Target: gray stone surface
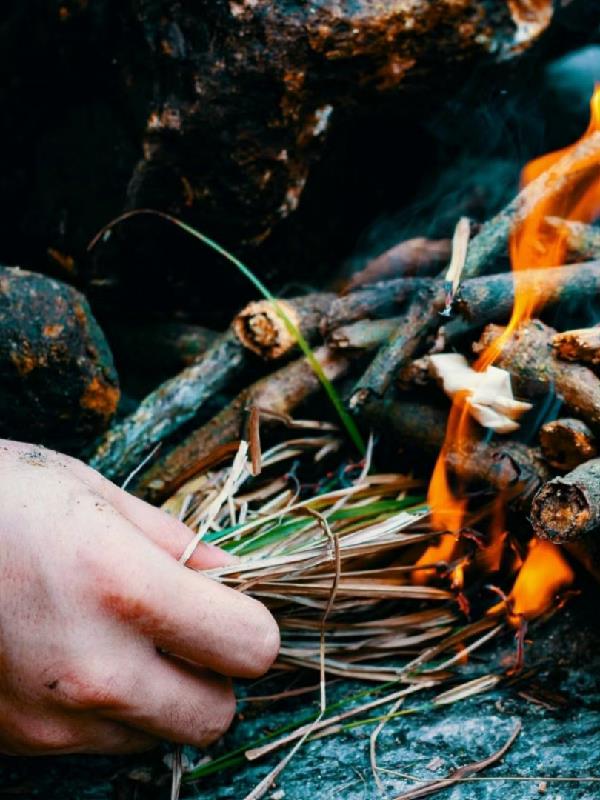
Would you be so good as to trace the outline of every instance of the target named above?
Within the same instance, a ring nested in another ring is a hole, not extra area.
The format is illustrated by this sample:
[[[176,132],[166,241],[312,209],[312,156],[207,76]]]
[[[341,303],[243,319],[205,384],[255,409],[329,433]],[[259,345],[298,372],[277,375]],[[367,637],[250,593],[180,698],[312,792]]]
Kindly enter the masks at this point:
[[[465,782],[435,796],[443,800],[495,800],[505,798],[560,800],[593,800],[600,797],[600,629],[593,611],[599,600],[592,589],[574,605],[531,633],[525,667],[536,668],[535,674],[525,682],[434,711],[423,711],[390,721],[379,739],[379,766],[427,781],[444,775],[456,767],[485,757],[501,746],[520,718],[523,732],[503,761],[479,776],[486,779]],[[6,759],[0,763],[0,796],[20,787],[20,797],[118,799],[168,797],[168,778],[161,754],[144,758],[122,760],[90,758],[48,759],[31,761]],[[369,766],[368,743],[372,726],[363,726],[343,734],[309,743],[299,752],[267,797],[289,800],[368,800],[379,797]],[[187,787],[182,795],[199,800],[220,800],[243,797],[278,761],[277,754],[266,761],[249,765],[218,778],[206,778],[198,785]],[[245,719],[239,722],[220,749],[244,742],[307,712],[311,707],[311,695],[268,710],[242,708]],[[473,676],[501,668],[514,656],[514,643],[509,636],[482,656],[473,659],[467,670]],[[388,799],[416,785],[399,774],[382,773]],[[554,711],[521,697],[520,692],[539,695],[541,690],[553,693]],[[330,702],[355,688],[340,681],[330,688]],[[578,778],[596,776],[596,782],[553,782],[550,777]],[[131,771],[154,780],[151,784],[130,780]],[[506,776],[545,778],[546,786],[538,780],[506,780]],[[417,706],[420,700],[406,702],[406,708]],[[162,775],[162,785],[153,782]]]

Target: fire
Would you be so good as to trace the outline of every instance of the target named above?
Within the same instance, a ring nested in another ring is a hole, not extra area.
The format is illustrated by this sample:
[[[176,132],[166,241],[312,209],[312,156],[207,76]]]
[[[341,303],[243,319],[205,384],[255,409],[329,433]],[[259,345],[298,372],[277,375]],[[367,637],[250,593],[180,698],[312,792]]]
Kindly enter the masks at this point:
[[[532,185],[524,195],[509,242],[509,252],[513,271],[563,265],[566,259],[566,231],[546,223],[548,217],[585,222],[593,221],[600,213],[600,161],[597,147],[589,147],[589,140],[593,138],[595,145],[600,134],[600,86],[597,86],[592,97],[590,123],[584,135],[571,146],[545,155],[532,161],[522,170],[521,183],[523,187]],[[423,564],[452,558],[458,536],[464,524],[467,502],[465,493],[451,486],[446,463],[448,452],[452,449],[466,454],[473,437],[472,423],[465,402],[468,393],[455,397],[449,417],[445,440],[432,475],[428,495],[433,525],[443,533],[436,544],[427,548],[418,563]],[[550,606],[558,590],[572,581],[573,573],[557,547],[549,543],[532,541],[527,557],[517,577],[511,597],[515,615],[537,616]],[[480,372],[493,365],[504,345],[518,326],[529,321],[538,310],[536,294],[516,284],[512,316],[502,334],[479,357],[473,366]],[[492,528],[497,534],[490,538],[497,550],[500,539],[497,532],[503,528],[502,509],[497,505]],[[494,562],[499,563],[499,554],[494,552]]]
[[[534,539],[530,541],[527,555],[514,584],[510,597],[512,615],[528,619],[536,617],[542,614],[551,607],[557,594],[572,583],[574,576],[573,571],[563,556],[558,546],[548,541]]]

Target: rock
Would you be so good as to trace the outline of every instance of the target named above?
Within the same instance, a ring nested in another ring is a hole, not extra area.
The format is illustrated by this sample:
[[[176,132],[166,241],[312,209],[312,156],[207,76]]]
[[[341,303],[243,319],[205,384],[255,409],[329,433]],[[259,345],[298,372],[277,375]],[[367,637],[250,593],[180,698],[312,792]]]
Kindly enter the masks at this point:
[[[95,437],[106,428],[116,410],[120,396],[118,381],[109,347],[84,297],[72,287],[58,281],[17,268],[0,268],[0,437],[38,443],[72,452],[92,443]]]

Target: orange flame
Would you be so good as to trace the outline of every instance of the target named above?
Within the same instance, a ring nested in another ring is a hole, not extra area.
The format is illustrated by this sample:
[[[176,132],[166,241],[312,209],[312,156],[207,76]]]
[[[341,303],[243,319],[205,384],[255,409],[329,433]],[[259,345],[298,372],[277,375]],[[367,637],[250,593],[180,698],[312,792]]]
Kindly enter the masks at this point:
[[[547,217],[590,222],[600,214],[600,86],[597,86],[592,97],[590,123],[584,135],[574,144],[531,161],[522,171],[521,184],[526,188],[521,197],[509,243],[510,257],[513,271],[563,265],[567,247],[567,230],[546,224]],[[446,460],[450,447],[466,454],[473,433],[465,399],[469,394],[455,397],[449,417],[445,440],[432,475],[428,495],[433,525],[445,534],[436,545],[428,547],[419,563],[430,563],[443,555],[446,561],[452,558],[457,535],[463,526],[467,507],[466,494],[453,491],[448,475]],[[572,572],[554,545],[533,543],[513,589],[515,613],[536,615],[540,613],[551,604],[557,588],[572,580]],[[512,315],[503,333],[482,352],[474,365],[475,370],[483,371],[495,362],[503,347],[518,326],[529,321],[538,309],[537,294],[526,287],[515,283],[515,297]],[[502,509],[497,506],[493,526],[497,532],[503,527]],[[498,535],[493,540],[497,546]]]
[[[535,159],[527,164],[521,173],[521,187],[529,186],[538,178],[541,185],[524,202],[526,212],[512,230],[509,243],[510,258],[513,272],[564,265],[567,248],[567,227],[554,228],[546,223],[547,218],[553,216],[569,221],[590,222],[600,215],[600,149],[597,140],[600,129],[600,84],[595,89],[590,105],[590,122],[584,135],[574,144]],[[529,321],[538,309],[536,291],[516,290],[511,319],[501,335],[480,355],[473,368],[483,370],[494,362],[518,326]]]
[[[512,614],[519,617],[532,618],[539,616],[551,607],[558,592],[571,584],[574,578],[574,572],[562,554],[558,546],[550,542],[533,538],[529,543],[528,553],[518,574],[509,598],[512,602]]]

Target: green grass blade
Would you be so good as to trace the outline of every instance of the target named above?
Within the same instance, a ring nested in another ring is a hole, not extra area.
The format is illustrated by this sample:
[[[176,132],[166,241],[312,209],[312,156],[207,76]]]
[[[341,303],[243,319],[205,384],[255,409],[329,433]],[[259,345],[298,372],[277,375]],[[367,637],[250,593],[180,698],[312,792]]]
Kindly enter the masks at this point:
[[[362,437],[353,419],[344,407],[342,400],[331,382],[327,377],[309,345],[301,332],[288,316],[267,287],[243,262],[211,238],[186,223],[167,213],[152,209],[136,209],[123,215],[114,220],[102,229],[91,242],[87,250],[92,249],[99,240],[112,226],[133,216],[146,214],[155,215],[170,222],[200,241],[234,265],[254,286],[266,300],[271,302],[276,313],[281,318],[289,332],[295,339],[311,367],[317,376],[346,431],[349,437],[361,455],[365,455],[366,447]]]

